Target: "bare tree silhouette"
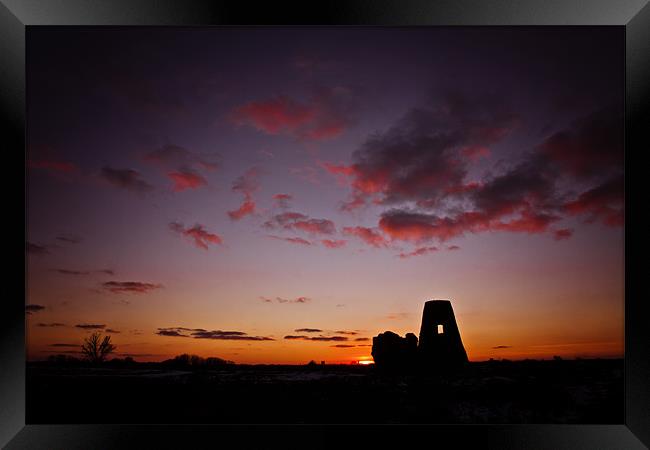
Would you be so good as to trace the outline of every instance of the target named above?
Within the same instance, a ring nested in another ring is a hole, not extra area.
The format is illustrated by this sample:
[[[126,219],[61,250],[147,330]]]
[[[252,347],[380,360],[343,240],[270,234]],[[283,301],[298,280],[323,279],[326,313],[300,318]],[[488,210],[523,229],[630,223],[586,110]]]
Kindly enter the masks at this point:
[[[105,336],[103,338],[99,332],[94,332],[88,337],[84,339],[84,343],[82,346],[82,352],[89,361],[93,363],[100,363],[104,361],[108,355],[116,349],[116,346],[111,343],[111,336]]]

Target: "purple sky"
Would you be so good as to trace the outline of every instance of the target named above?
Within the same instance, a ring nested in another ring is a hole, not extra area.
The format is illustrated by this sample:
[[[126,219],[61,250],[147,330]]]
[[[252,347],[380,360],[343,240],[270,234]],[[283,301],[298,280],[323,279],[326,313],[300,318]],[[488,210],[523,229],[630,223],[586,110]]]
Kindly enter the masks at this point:
[[[370,356],[369,338],[382,331],[417,332],[424,300],[451,298],[470,360],[494,357],[617,356],[623,353],[623,31],[615,27],[473,28],[432,28],[82,29],[34,28],[28,32],[28,303],[46,307],[29,314],[29,357],[42,358],[58,343],[79,343],[92,324],[113,330],[119,352],[155,360],[187,352],[248,362],[356,361]]]

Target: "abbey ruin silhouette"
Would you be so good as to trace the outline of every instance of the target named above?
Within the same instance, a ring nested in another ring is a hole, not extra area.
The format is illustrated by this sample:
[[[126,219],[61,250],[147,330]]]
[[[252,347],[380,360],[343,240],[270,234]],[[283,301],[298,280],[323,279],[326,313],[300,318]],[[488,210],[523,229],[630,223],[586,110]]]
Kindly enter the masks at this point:
[[[419,339],[412,333],[408,333],[403,338],[389,330],[373,338],[372,355],[378,368],[404,369],[419,368],[423,369],[440,370],[455,369],[463,366],[468,360],[455,318],[450,300],[430,300],[425,303],[422,318]]]

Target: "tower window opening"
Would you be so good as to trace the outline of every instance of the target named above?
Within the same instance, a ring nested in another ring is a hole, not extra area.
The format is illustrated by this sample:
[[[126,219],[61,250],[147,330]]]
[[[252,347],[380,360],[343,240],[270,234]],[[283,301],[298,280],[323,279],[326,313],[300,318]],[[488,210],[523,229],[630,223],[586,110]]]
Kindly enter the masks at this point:
[[[437,327],[437,334],[442,334],[444,333],[444,329],[442,324],[438,324]]]

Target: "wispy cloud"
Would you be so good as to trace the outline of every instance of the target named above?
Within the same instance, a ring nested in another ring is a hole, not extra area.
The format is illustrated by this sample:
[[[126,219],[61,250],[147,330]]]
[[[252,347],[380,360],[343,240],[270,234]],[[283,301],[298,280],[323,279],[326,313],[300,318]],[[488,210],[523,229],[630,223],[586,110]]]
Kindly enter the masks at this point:
[[[297,340],[318,341],[327,342],[334,341],[332,342],[343,341],[348,341],[350,338],[343,336],[318,336],[296,335],[288,335],[283,337],[286,340]]]
[[[254,192],[258,190],[259,186],[259,180],[260,170],[257,168],[252,168],[236,179],[233,183],[231,188],[233,192],[238,192],[244,195],[244,199],[239,208],[228,212],[229,217],[233,220],[239,220],[248,215],[254,214],[256,210],[256,204],[252,197]]]
[[[216,153],[212,153],[200,154],[178,145],[172,144],[166,144],[144,155],[143,160],[147,162],[165,169],[174,169],[186,167],[186,168],[203,169],[210,171],[215,170],[220,166],[220,156]]]
[[[355,122],[353,118],[354,104],[354,96],[351,90],[342,87],[324,88],[315,90],[309,99],[305,102],[283,95],[247,103],[234,109],[231,114],[231,120],[238,125],[247,125],[267,134],[274,135],[286,135],[302,140],[317,141],[331,139],[339,136]]]
[[[152,190],[154,187],[142,179],[141,175],[138,171],[131,169],[116,169],[106,166],[102,168],[100,176],[112,185],[118,188],[134,192],[141,193],[147,192]]]
[[[369,245],[376,248],[383,247],[387,246],[389,242],[385,238],[378,230],[360,226],[353,227],[346,227],[342,229],[344,234],[357,237]]]
[[[73,163],[65,161],[58,161],[49,159],[29,159],[28,162],[28,167],[31,169],[44,169],[55,172],[70,173],[74,172],[78,170],[77,166]]]
[[[177,337],[189,337],[188,335],[184,334],[181,332],[174,329],[160,329],[155,333],[162,336]]]
[[[55,237],[56,240],[69,244],[76,244],[82,242],[82,238],[78,236],[62,234]]]
[[[173,327],[168,328],[158,328],[156,334],[169,337],[179,337],[199,339],[224,340],[251,341],[271,341],[275,339],[270,337],[260,336],[253,336],[241,331],[230,331],[214,330],[210,331],[205,329],[199,328]]]
[[[284,237],[272,235],[268,235],[268,237],[273,239],[285,241],[294,244],[302,245],[307,246],[311,246],[312,244],[313,243],[305,239],[298,237]]]
[[[271,337],[257,336],[250,336],[246,333],[235,331],[229,331],[213,330],[215,331],[196,332],[192,333],[192,337],[198,339],[228,340],[258,341],[270,341],[275,340]]]
[[[41,311],[45,309],[45,306],[36,304],[27,304],[25,307],[26,314],[30,315]]]
[[[433,253],[439,251],[438,247],[432,246],[428,246],[430,247],[420,247],[415,249],[414,251],[406,253],[402,253],[398,254],[399,258],[404,259],[416,256],[421,256],[427,254]]]
[[[101,330],[107,327],[106,326],[105,324],[78,324],[74,326],[77,328],[88,330]]]
[[[260,299],[265,302],[268,303],[275,301],[275,302],[283,304],[288,303],[302,304],[310,302],[311,300],[310,298],[303,296],[292,298],[288,298],[278,297],[272,298],[261,296]]]
[[[101,284],[104,289],[117,294],[123,293],[142,294],[148,293],[154,290],[164,287],[160,284],[132,281],[108,281]]]
[[[279,193],[280,194],[276,194],[272,197],[278,207],[285,209],[289,208],[290,204],[289,203],[293,198],[293,196],[289,194]]]
[[[32,255],[39,256],[50,254],[49,247],[45,245],[37,244],[30,242],[26,242],[26,251],[27,253]]]
[[[50,269],[53,271],[63,275],[80,276],[84,276],[89,275],[93,273],[109,275],[115,275],[114,271],[110,269],[90,270],[75,270],[58,268],[56,269]]]
[[[216,153],[208,154],[199,154],[188,149],[174,144],[166,144],[144,155],[143,160],[147,163],[152,164],[162,170],[173,183],[172,188],[172,192],[181,192],[187,190],[197,189],[208,184],[204,176],[199,173],[199,171],[214,171],[220,166],[219,157]]]
[[[172,192],[180,192],[192,189],[197,189],[203,186],[207,185],[207,180],[199,174],[189,169],[182,169],[180,170],[167,172],[167,176],[173,181]]]
[[[323,239],[325,240],[321,240],[321,242],[326,248],[335,249],[344,247],[347,243],[347,241],[345,240],[335,240]]]
[[[554,232],[554,236],[555,240],[560,240],[569,239],[573,234],[573,230],[571,229],[566,228],[564,229],[559,229]]]
[[[315,219],[301,213],[287,211],[273,216],[269,220],[264,223],[264,227],[268,229],[275,229],[296,230],[305,232],[314,235],[323,234],[330,235],[336,232],[336,228],[334,222],[328,219]]]
[[[175,222],[171,222],[168,227],[176,233],[192,239],[196,246],[204,250],[208,250],[210,245],[219,245],[223,243],[222,238],[218,235],[207,231],[203,225],[197,223],[192,228],[187,228],[181,223]]]

